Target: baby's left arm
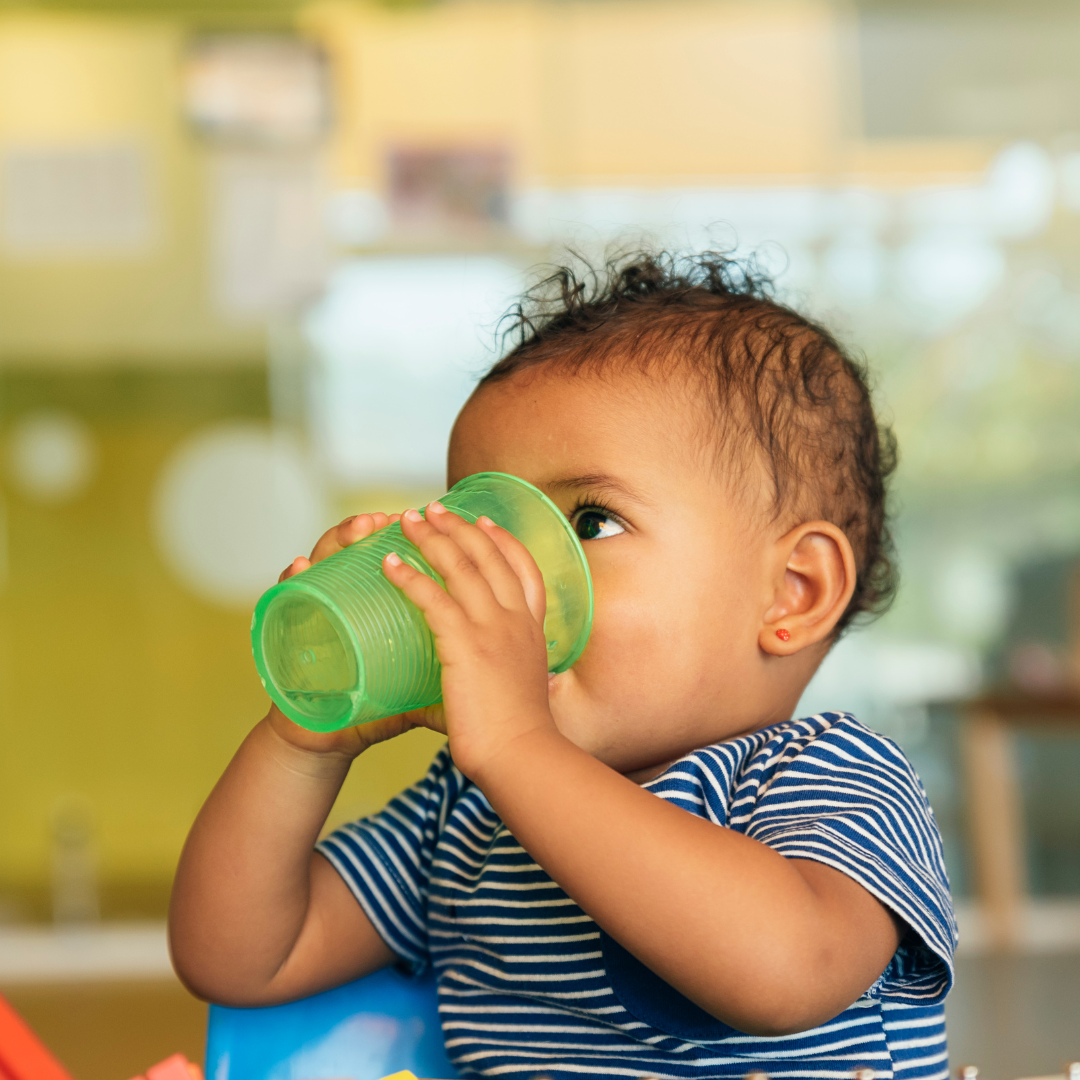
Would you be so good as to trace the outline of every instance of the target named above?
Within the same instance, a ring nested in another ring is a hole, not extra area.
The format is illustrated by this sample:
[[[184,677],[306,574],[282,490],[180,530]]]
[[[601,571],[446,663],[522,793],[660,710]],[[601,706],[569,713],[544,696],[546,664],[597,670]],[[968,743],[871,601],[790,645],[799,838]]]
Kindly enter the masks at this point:
[[[777,1035],[811,1029],[845,1010],[875,982],[897,949],[904,926],[883,904],[849,876],[814,861],[786,858],[758,841],[694,816],[650,793],[581,750],[557,730],[548,707],[543,582],[533,561],[519,541],[484,518],[472,526],[432,503],[426,521],[410,511],[401,528],[443,578],[447,588],[389,556],[384,572],[426,614],[443,667],[443,704],[409,718],[447,732],[456,766],[480,787],[516,839],[581,908],[650,969],[713,1016],[748,1034]]]

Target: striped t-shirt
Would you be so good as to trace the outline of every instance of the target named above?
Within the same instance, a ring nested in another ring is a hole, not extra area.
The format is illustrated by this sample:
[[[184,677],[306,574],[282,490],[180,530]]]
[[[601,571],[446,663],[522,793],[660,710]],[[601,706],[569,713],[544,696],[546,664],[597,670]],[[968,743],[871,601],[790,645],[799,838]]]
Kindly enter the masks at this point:
[[[856,1068],[872,1068],[877,1078],[948,1078],[943,1000],[951,984],[956,931],[940,837],[920,781],[897,745],[841,712],[779,724],[692,752],[643,787],[699,817],[755,838],[787,857],[811,859],[836,868],[857,881],[901,917],[910,929],[880,979],[853,1005],[819,1028],[785,1037],[747,1036],[709,1015],[644,966],[596,925],[530,857],[507,830],[480,790],[456,769],[446,748],[438,754],[425,778],[389,803],[381,813],[339,829],[320,844],[388,945],[413,971],[434,965],[447,1052],[462,1074],[480,1076],[719,1078],[763,1070],[773,1078],[850,1078]]]

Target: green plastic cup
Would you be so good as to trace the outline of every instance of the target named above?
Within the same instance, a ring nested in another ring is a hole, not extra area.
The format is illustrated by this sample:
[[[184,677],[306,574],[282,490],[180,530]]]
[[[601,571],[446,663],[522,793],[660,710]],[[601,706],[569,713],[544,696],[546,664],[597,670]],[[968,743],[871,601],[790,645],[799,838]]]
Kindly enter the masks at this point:
[[[286,717],[313,731],[333,731],[436,703],[441,699],[440,668],[432,635],[421,612],[384,576],[382,560],[391,552],[437,582],[443,582],[395,523],[269,589],[257,602],[252,621],[252,651],[263,686]],[[468,522],[485,515],[513,534],[528,548],[543,575],[547,600],[545,623],[549,672],[565,671],[579,658],[590,633],[593,611],[592,580],[582,546],[568,520],[540,490],[517,477],[500,473],[479,473],[461,480],[439,501]]]

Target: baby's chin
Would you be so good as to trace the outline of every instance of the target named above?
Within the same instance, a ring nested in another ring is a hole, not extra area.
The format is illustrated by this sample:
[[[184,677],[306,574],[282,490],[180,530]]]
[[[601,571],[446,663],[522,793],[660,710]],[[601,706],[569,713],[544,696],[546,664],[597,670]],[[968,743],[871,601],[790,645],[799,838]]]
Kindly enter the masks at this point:
[[[658,773],[679,754],[666,754],[665,749],[652,745],[653,739],[636,739],[630,706],[623,710],[606,705],[601,707],[594,703],[572,670],[549,677],[549,704],[555,724],[561,734],[581,749],[614,770],[639,781]]]

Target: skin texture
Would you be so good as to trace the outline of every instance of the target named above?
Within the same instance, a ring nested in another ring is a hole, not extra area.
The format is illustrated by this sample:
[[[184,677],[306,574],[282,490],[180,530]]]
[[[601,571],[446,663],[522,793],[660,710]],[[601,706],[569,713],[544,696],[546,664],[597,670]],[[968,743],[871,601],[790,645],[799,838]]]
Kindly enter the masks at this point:
[[[174,961],[187,986],[202,996],[238,1005],[288,1000],[372,971],[393,959],[336,872],[311,849],[352,759],[370,745],[420,724],[448,733],[455,764],[482,789],[518,841],[582,908],[645,964],[708,1012],[743,1032],[768,1035],[804,1030],[837,1015],[874,982],[897,948],[904,926],[852,879],[818,863],[784,858],[758,842],[694,817],[639,787],[687,751],[788,719],[855,587],[854,557],[844,533],[829,522],[775,519],[763,470],[752,461],[725,469],[703,450],[705,417],[688,385],[636,375],[567,374],[541,369],[481,388],[457,419],[449,451],[449,482],[486,470],[510,472],[540,486],[580,529],[600,534],[583,542],[596,586],[596,615],[589,645],[573,669],[549,678],[542,630],[543,582],[529,554],[511,535],[483,519],[473,526],[431,503],[426,519],[407,511],[401,528],[446,581],[446,589],[390,556],[384,572],[426,614],[443,668],[444,705],[325,736],[303,730],[272,709],[241,747],[193,826],[178,872],[170,921]],[[387,524],[385,515],[351,518],[323,536],[308,560],[296,559],[284,577]]]

